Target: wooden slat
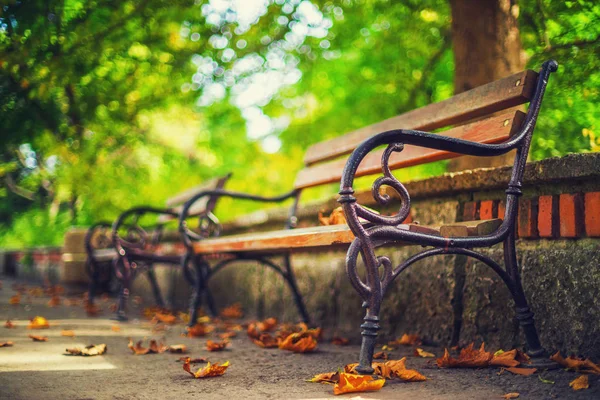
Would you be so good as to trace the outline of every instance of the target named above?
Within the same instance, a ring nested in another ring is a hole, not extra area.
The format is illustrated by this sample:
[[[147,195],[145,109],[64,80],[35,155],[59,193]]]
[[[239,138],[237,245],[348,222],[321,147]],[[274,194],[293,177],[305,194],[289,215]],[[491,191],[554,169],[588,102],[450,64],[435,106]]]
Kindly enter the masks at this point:
[[[378,133],[395,129],[433,130],[444,127],[461,123],[528,102],[532,98],[538,74],[530,69],[497,81],[481,86],[460,94],[441,102],[431,104],[335,138],[315,144],[309,148],[305,156],[305,164],[309,165],[334,158],[351,152],[364,140]]]
[[[483,143],[498,143],[504,141],[520,128],[525,116],[522,111],[513,111],[468,124],[456,127],[442,133],[443,135]],[[343,158],[307,167],[299,172],[294,185],[296,189],[301,189],[339,181],[347,158]],[[391,156],[389,165],[392,170],[460,156],[459,154],[439,150],[423,148],[418,146],[406,145],[403,151],[399,153],[395,153]],[[363,160],[356,173],[357,177],[381,172],[381,158],[384,150],[370,152]]]

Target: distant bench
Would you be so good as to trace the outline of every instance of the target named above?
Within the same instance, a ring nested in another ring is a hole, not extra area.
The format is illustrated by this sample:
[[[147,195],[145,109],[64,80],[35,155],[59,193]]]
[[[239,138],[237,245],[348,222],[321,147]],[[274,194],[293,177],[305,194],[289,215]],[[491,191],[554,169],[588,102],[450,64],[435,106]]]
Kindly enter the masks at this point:
[[[526,336],[529,355],[538,367],[546,366],[548,358],[540,342],[520,280],[515,247],[516,218],[523,174],[532,136],[549,75],[557,69],[556,61],[545,62],[539,73],[528,70],[457,95],[444,101],[426,106],[345,135],[311,146],[305,156],[305,168],[297,174],[293,190],[280,196],[270,197],[220,190],[205,191],[194,196],[185,205],[180,217],[180,228],[190,257],[196,257],[196,287],[190,307],[190,323],[194,323],[202,294],[210,277],[223,268],[235,262],[253,260],[278,272],[288,284],[294,297],[300,317],[308,323],[309,317],[298,289],[290,258],[291,252],[337,248],[347,248],[347,274],[352,284],[364,301],[366,315],[361,326],[363,340],[357,372],[368,374],[373,372],[371,364],[379,327],[379,311],[385,291],[397,276],[418,260],[434,255],[455,254],[473,257],[492,268],[506,284],[515,301],[516,315]],[[391,170],[467,155],[485,157],[502,155],[516,149],[512,176],[506,189],[505,218],[434,226],[425,226],[405,222],[410,212],[410,199],[405,187],[392,175]],[[206,197],[227,197],[244,200],[276,203],[289,199],[293,202],[285,230],[208,238],[200,236],[187,228],[186,219],[195,202]],[[348,225],[323,226],[295,229],[297,221],[296,212],[302,190],[340,181],[340,199]],[[400,209],[394,216],[383,216],[358,204],[352,187],[356,177],[383,173],[373,184],[372,195],[382,207],[390,202],[390,197],[380,191],[386,186],[392,189],[400,200]],[[393,268],[389,257],[375,254],[376,249],[389,251],[391,246],[419,245],[429,247]],[[504,268],[493,260],[472,249],[489,247],[499,243],[504,245]],[[216,253],[229,255],[210,266],[208,256]],[[356,272],[359,255],[363,261],[365,274]],[[514,107],[530,102],[527,115]],[[436,130],[449,127],[441,134],[426,133],[421,130]],[[275,262],[273,256],[280,257],[281,262]]]
[[[165,238],[165,227],[171,222],[176,223],[184,203],[195,195],[207,190],[222,189],[231,174],[214,179],[173,196],[166,201],[166,208],[136,207],[122,213],[115,223],[100,222],[91,226],[86,235],[85,242],[87,257],[87,265],[90,281],[88,299],[92,305],[99,285],[108,283],[114,274],[123,287],[127,287],[127,291],[120,290],[120,305],[117,315],[117,319],[126,320],[124,303],[127,299],[131,282],[139,272],[145,271],[149,281],[157,305],[164,308],[165,304],[156,277],[153,266],[154,262],[180,265],[187,254],[182,247],[175,246],[167,253],[163,251],[164,238],[181,243],[179,234]],[[201,218],[204,222],[203,229],[218,227],[218,222],[212,213],[218,199],[214,197],[208,197],[194,205],[190,212],[191,216]],[[147,214],[158,216],[149,226],[140,223]],[[124,263],[134,268],[123,268]],[[113,225],[116,229],[113,233]]]

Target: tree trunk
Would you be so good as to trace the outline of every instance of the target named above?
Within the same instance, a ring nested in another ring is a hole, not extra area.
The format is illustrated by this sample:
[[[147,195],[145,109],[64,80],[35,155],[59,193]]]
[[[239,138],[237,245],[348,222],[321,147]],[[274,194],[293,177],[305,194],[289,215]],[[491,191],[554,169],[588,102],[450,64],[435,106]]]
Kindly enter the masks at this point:
[[[524,69],[525,59],[522,49],[517,21],[518,7],[515,0],[450,0],[452,16],[452,35],[455,66],[455,74],[454,81],[456,94],[510,75]],[[514,156],[512,152],[504,156],[491,158],[463,157],[450,161],[449,170],[456,171],[481,167],[487,167],[511,164]]]

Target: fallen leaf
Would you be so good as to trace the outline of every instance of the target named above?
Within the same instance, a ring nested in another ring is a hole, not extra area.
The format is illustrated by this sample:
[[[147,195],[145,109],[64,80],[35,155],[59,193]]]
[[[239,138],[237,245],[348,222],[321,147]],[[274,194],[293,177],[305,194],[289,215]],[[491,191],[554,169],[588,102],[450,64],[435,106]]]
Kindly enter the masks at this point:
[[[120,326],[116,325],[112,325],[111,328],[112,331],[116,332],[120,332],[121,329]]]
[[[520,395],[520,393],[514,392],[510,393],[508,393],[503,395],[502,397],[505,399],[514,399],[519,397]]]
[[[331,343],[335,345],[341,346],[345,346],[349,344],[349,339],[342,337],[334,336],[332,339]]]
[[[254,343],[260,347],[265,348],[277,348],[279,343],[277,339],[268,333],[262,333],[257,339],[251,338],[251,339]]]
[[[160,344],[155,341],[157,340],[150,340],[148,348],[142,347],[142,340],[138,341],[134,346],[134,344],[130,337],[128,347],[136,355],[142,355],[156,353],[160,353],[164,352],[168,350],[168,346],[165,345],[161,342]]]
[[[331,225],[346,224],[347,222],[342,207],[338,207],[332,211],[329,217],[325,217],[320,210],[318,217],[320,224],[326,226]]]
[[[406,361],[406,357],[401,358],[403,359],[397,360],[391,360],[384,363],[385,367],[389,368],[392,374],[404,381],[409,382],[414,382],[425,381],[427,378],[416,370],[407,369],[405,365]]]
[[[436,356],[433,353],[427,352],[420,348],[416,348],[413,355],[425,358],[432,358]]]
[[[100,344],[98,345],[90,345],[83,348],[76,348],[66,349],[66,352],[71,355],[90,356],[103,355],[107,350],[106,344]]]
[[[44,294],[44,289],[41,287],[35,287],[28,290],[28,292],[29,296],[34,297],[42,297]]]
[[[404,346],[418,345],[422,344],[422,340],[420,339],[419,335],[415,334],[403,334],[402,337],[388,344],[392,346],[397,345],[406,345]]]
[[[75,335],[75,332],[72,330],[62,330],[61,332],[61,336],[72,337],[76,336]]]
[[[334,387],[334,394],[337,395],[347,393],[357,392],[376,391],[381,389],[385,383],[385,379],[375,379],[370,375],[357,375],[345,373],[339,373],[339,380]]]
[[[214,328],[213,327],[198,323],[192,327],[186,327],[187,335],[189,337],[200,337],[204,336],[208,333],[212,332]]]
[[[390,346],[386,344],[387,345],[383,345],[381,348],[382,351],[393,351],[394,349],[394,347]]]
[[[21,300],[21,295],[19,294],[17,294],[10,297],[9,302],[9,304],[14,305],[19,305]]]
[[[588,389],[589,387],[589,380],[588,375],[582,375],[570,382],[569,385],[572,389],[578,391],[576,390]]]
[[[48,338],[44,336],[40,336],[32,335],[30,333],[29,338],[30,338],[34,341],[40,342],[44,342],[48,341]]]
[[[206,345],[207,350],[213,352],[217,351],[221,351],[225,349],[229,342],[225,340],[226,341],[219,342],[215,342],[211,340],[207,340]]]
[[[230,331],[226,332],[218,334],[218,337],[224,340],[227,339],[229,339],[237,336],[237,332],[233,331]]]
[[[538,370],[535,368],[526,368],[508,367],[510,368],[506,368],[506,370],[514,374],[526,376],[529,376],[535,373]]]
[[[386,360],[389,358],[389,354],[382,351],[381,351],[379,352],[378,352],[373,355],[373,359],[381,359]]]
[[[28,324],[28,329],[46,329],[50,327],[49,323],[46,319],[46,318],[39,316],[37,316],[30,320],[29,326]]]
[[[339,379],[339,372],[327,372],[329,373],[324,373],[315,375],[314,377],[309,380],[308,381],[308,382],[319,383],[326,383],[333,384],[338,383]]]
[[[10,341],[6,341],[8,342],[0,342],[0,347],[10,347],[14,345],[14,342]]]
[[[196,378],[203,378],[220,376],[224,374],[227,369],[229,365],[229,361],[226,362],[220,365],[216,364],[211,364],[209,361],[206,366],[202,368],[195,372],[195,373],[191,371],[190,365],[191,363],[187,359],[183,365],[183,369],[190,374]]]
[[[506,352],[502,351],[495,352],[488,365],[507,367],[516,367],[521,363],[514,358],[517,356],[517,351],[518,350],[514,349]]]
[[[172,353],[185,353],[187,352],[187,348],[185,345],[181,344],[177,345],[172,345],[168,346],[168,351]]]
[[[473,350],[474,345],[472,342],[469,346],[461,350],[458,359],[452,358],[446,348],[445,351],[444,356],[436,360],[437,365],[442,368],[477,368],[489,366],[489,363],[493,356],[491,353],[485,351],[484,344],[483,342],[479,350]]]
[[[561,356],[560,352],[558,352],[549,358],[556,362],[560,365],[566,368],[579,372],[585,372],[589,373],[600,374],[600,367],[588,359],[582,359],[571,356],[565,359]]]
[[[48,307],[55,307],[61,304],[61,301],[59,296],[57,295],[53,295],[47,303]]]
[[[238,319],[243,318],[244,314],[241,305],[241,303],[236,303],[222,310],[220,314],[222,318],[233,319]]]
[[[279,344],[279,348],[295,352],[300,353],[310,352],[315,350],[317,346],[317,340],[312,336],[305,332],[303,333],[295,333],[290,335],[283,340]]]
[[[5,328],[12,329],[16,328],[16,326],[10,321],[12,320],[7,320],[4,325]]]
[[[174,315],[168,313],[164,313],[158,312],[156,313],[155,313],[152,319],[152,321],[156,322],[160,322],[171,325],[175,324],[177,321],[177,317]]]
[[[538,375],[538,379],[543,383],[548,384],[555,384],[555,381],[549,380],[550,379],[545,379],[540,375]]]
[[[181,357],[176,361],[181,361],[191,363],[191,364],[198,363],[205,363],[209,361],[205,358],[196,358],[192,359],[192,358],[185,356],[187,357]]]
[[[269,332],[274,331],[277,327],[278,322],[276,318],[271,317],[264,320],[258,323],[257,324],[258,329],[263,332]]]

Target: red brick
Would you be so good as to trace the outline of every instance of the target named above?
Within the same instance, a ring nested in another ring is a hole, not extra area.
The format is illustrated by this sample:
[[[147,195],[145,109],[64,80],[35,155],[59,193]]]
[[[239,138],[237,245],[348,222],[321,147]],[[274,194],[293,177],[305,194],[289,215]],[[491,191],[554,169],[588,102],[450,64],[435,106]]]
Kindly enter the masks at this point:
[[[583,200],[581,194],[561,194],[559,200],[559,210],[560,216],[559,220],[560,232],[561,237],[573,238],[582,236],[583,232]]]
[[[558,198],[547,194],[547,196],[540,196],[538,202],[538,228],[539,236],[548,238],[551,237],[556,237],[558,234]]]
[[[585,193],[585,227],[587,236],[592,237],[600,237],[600,192],[594,192],[590,193]]]
[[[492,200],[487,200],[485,201],[481,201],[480,204],[480,219],[483,220],[488,220],[494,218],[493,216],[494,206],[494,201]]]
[[[498,204],[497,218],[499,218],[503,220],[505,215],[505,203],[504,201],[500,201]]]
[[[536,205],[532,199],[522,199],[519,201],[518,222],[518,236],[522,238],[534,238],[538,236],[537,227],[537,214],[535,211]]]
[[[464,204],[463,215],[463,221],[470,221],[477,220],[478,218],[478,206],[477,202],[468,202]]]

